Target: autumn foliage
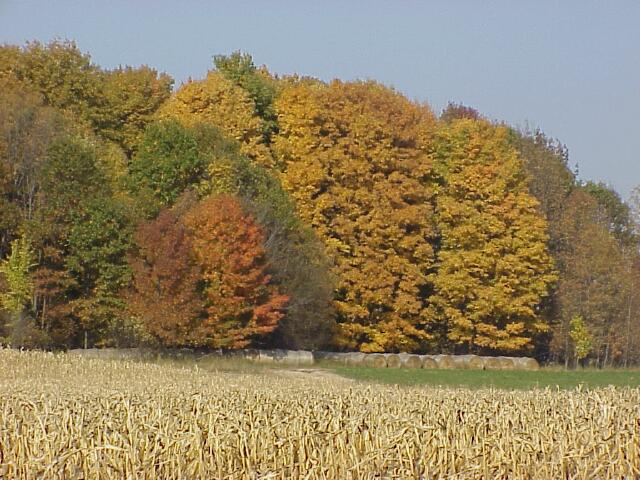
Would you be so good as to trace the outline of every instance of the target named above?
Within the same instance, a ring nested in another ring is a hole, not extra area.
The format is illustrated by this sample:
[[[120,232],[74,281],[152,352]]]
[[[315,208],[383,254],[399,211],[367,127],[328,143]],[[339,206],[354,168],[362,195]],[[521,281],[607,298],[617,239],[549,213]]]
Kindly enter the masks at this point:
[[[570,167],[567,148],[539,131],[526,132],[486,119],[478,110],[451,103],[437,118],[430,108],[374,81],[323,81],[307,77],[274,75],[244,52],[214,56],[212,68],[203,79],[191,79],[172,92],[173,79],[147,66],[102,69],[72,42],[0,46],[0,266],[20,256],[19,241],[28,244],[34,260],[15,282],[13,269],[0,272],[0,298],[20,298],[19,310],[6,302],[0,310],[0,341],[57,348],[151,344],[169,347],[225,348],[264,347],[434,353],[534,354],[537,358],[572,364],[585,353],[572,334],[572,320],[579,317],[589,335],[588,359],[603,367],[640,361],[640,250],[640,198],[634,207],[605,184],[581,181]]]
[[[187,229],[175,211],[165,210],[154,220],[140,225],[135,236],[138,247],[138,253],[130,259],[134,273],[133,288],[127,299],[132,313],[141,320],[149,333],[165,346],[182,346],[200,343],[199,328],[205,317],[205,300],[200,290],[201,269],[193,259],[192,250],[193,241]]]
[[[193,236],[193,250],[196,261],[202,269],[208,316],[201,326],[201,332],[208,345],[224,348],[240,348],[259,344],[261,340],[274,331],[283,315],[282,310],[286,305],[288,298],[278,292],[278,288],[270,283],[271,278],[267,271],[265,256],[263,231],[249,215],[244,214],[238,201],[230,196],[222,195],[203,200],[187,214],[185,221]]]
[[[131,259],[135,275],[134,290],[128,298],[132,313],[138,317],[152,336],[163,346],[188,346],[225,348],[232,349],[260,345],[277,327],[288,299],[271,282],[265,259],[263,232],[251,217],[244,214],[238,201],[230,196],[225,195],[203,199],[185,211],[184,202],[171,210],[163,210],[155,220],[141,225],[135,236],[140,251]]]
[[[430,201],[432,191],[425,181],[431,169],[431,161],[424,149],[433,129],[435,118],[426,106],[414,104],[396,92],[373,82],[348,84],[336,81],[324,87],[301,82],[285,89],[276,104],[280,126],[279,134],[274,138],[274,151],[282,168],[281,181],[297,202],[302,219],[310,224],[325,242],[327,253],[335,262],[334,273],[338,282],[336,300],[339,316],[340,333],[337,342],[345,348],[359,348],[365,351],[403,351],[419,349],[429,337],[423,328],[426,304],[421,292],[427,285],[427,274],[433,263],[433,213]]]
[[[508,142],[509,132],[505,127],[491,125],[487,121],[463,119],[442,126],[432,146],[435,162],[434,175],[440,191],[435,203],[439,239],[436,257],[437,270],[429,276],[434,291],[430,297],[429,316],[434,325],[447,325],[447,339],[467,351],[521,351],[531,347],[533,336],[549,328],[535,310],[555,280],[554,264],[547,250],[547,223],[537,213],[538,202],[527,192],[527,182],[518,153]]]
[[[269,166],[273,163],[269,149],[264,145],[263,132],[264,128],[262,119],[257,116],[255,104],[249,93],[218,72],[211,71],[204,80],[196,81],[191,80],[181,86],[178,90],[160,110],[158,114],[160,118],[174,118],[188,126],[192,126],[198,123],[207,123],[217,127],[229,137],[239,142],[241,151],[261,164]]]

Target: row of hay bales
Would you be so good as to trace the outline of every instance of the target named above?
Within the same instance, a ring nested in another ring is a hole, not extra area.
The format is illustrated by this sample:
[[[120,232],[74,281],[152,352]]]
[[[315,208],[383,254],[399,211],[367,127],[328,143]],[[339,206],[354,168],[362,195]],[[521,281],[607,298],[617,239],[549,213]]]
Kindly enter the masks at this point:
[[[81,356],[87,358],[91,358],[107,360],[134,360],[151,361],[163,359],[168,359],[194,361],[202,361],[208,358],[215,359],[238,359],[267,364],[300,365],[313,365],[314,357],[311,351],[273,350],[259,350],[255,349],[233,350],[221,350],[207,351],[182,348],[184,349],[152,350],[132,348],[128,349],[106,348],[102,349],[92,348],[90,349],[74,349],[67,352],[70,356]]]
[[[236,351],[235,355],[254,362],[264,364],[298,365],[299,366],[310,365],[314,365],[314,357],[311,351],[294,350],[274,349],[272,350],[246,350]]]
[[[473,355],[421,355],[401,353],[373,353],[351,352],[345,353],[337,352],[289,350],[279,349],[266,350],[248,349],[235,351],[219,352],[218,355],[229,358],[239,358],[262,364],[296,366],[306,366],[321,362],[329,362],[352,366],[362,366],[380,368],[445,369],[494,370],[539,370],[539,364],[535,359],[527,357],[489,357]]]
[[[321,362],[329,362],[352,366],[362,366],[380,368],[444,369],[507,370],[537,370],[540,366],[535,359],[527,357],[488,357],[473,355],[421,355],[401,353],[369,353],[355,352],[343,353],[337,352],[290,350],[278,349],[266,350],[250,349],[230,351],[219,351],[204,353],[187,349],[159,352],[137,349],[88,349],[86,350],[73,350],[68,353],[94,358],[113,359],[132,359],[147,360],[168,357],[200,360],[206,357],[236,358],[262,364],[296,366],[306,366]]]
[[[379,368],[448,369],[502,370],[539,370],[539,364],[535,359],[528,357],[488,357],[473,355],[421,355],[401,353],[397,354],[389,353],[372,353],[368,354],[360,352],[347,353],[327,352],[313,352],[314,360],[319,361],[327,361],[339,363],[350,366],[363,366]]]

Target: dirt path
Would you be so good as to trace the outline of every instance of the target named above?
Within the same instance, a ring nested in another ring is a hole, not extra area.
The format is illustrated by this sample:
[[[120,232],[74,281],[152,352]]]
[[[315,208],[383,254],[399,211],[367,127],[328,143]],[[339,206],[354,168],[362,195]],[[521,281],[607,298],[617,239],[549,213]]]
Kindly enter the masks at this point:
[[[324,379],[349,383],[355,382],[354,380],[341,376],[329,370],[316,368],[299,368],[295,369],[273,369],[269,372],[280,376],[300,378],[317,379]]]

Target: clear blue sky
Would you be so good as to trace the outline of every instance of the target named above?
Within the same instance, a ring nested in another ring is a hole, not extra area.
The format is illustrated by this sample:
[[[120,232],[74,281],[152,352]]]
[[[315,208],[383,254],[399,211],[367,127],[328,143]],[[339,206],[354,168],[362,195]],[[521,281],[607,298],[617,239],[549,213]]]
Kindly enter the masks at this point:
[[[257,64],[265,64],[276,73],[297,73],[328,79],[374,78],[403,92],[412,98],[429,102],[437,113],[451,100],[476,107],[487,116],[521,126],[537,126],[568,145],[572,164],[578,163],[581,178],[605,181],[615,187],[625,198],[640,179],[640,0],[593,1],[579,0],[517,2],[512,0],[423,1],[289,0],[251,1],[85,0],[0,0],[0,42],[21,44],[28,40],[72,39],[102,67],[147,64],[172,75],[179,83],[188,77],[202,78],[210,66],[213,54],[242,50],[252,54]]]

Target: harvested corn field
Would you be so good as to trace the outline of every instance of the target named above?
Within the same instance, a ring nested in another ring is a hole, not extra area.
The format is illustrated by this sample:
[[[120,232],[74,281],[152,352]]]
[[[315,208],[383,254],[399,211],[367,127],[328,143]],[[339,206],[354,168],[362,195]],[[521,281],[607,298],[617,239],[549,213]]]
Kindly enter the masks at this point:
[[[512,391],[429,388],[402,388],[341,381],[337,379],[281,375],[266,370],[249,373],[228,373],[163,365],[81,358],[58,355],[0,350],[0,478],[341,478],[615,478],[640,476],[640,390],[632,388],[560,391],[547,389],[519,392]]]

